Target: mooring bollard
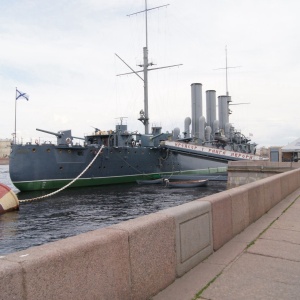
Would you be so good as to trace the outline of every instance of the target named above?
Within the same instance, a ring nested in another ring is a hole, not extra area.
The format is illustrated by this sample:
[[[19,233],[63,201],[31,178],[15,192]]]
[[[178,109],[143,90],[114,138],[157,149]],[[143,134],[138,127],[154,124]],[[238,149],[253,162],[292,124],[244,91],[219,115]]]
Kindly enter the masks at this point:
[[[10,211],[17,210],[19,209],[19,201],[15,193],[7,186],[1,183],[0,184],[0,214],[3,214]]]

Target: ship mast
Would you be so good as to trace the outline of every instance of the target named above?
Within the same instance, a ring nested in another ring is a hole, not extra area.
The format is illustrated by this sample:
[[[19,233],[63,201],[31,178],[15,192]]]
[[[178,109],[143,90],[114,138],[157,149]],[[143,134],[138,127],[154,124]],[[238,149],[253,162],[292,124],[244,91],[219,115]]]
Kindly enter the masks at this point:
[[[230,66],[229,68],[227,61],[227,44],[225,47],[225,68],[221,68],[215,69],[213,70],[218,70],[225,69],[226,73],[226,96],[229,97],[228,84],[228,69],[231,68],[238,68],[242,66]],[[245,103],[230,103],[229,102],[231,102],[231,98],[228,102],[228,109],[228,114],[231,114],[231,110],[229,108],[229,104],[230,106],[233,105],[239,105],[250,104],[249,102]]]
[[[225,64],[226,72],[226,96],[229,96],[228,85],[228,72],[227,57],[227,44],[225,47],[225,52],[226,66]]]
[[[225,47],[225,68],[221,68],[213,69],[216,70],[223,70],[225,69],[226,73],[226,96],[229,96],[228,85],[228,69],[231,68],[238,68],[242,66],[228,66],[227,61],[227,44]]]
[[[140,67],[144,67],[142,71],[136,71],[132,69],[123,59],[116,54],[115,55],[133,72],[120,74],[116,75],[119,76],[131,74],[135,73],[144,83],[144,110],[140,110],[140,116],[139,120],[144,124],[145,130],[145,134],[149,134],[149,122],[148,99],[148,71],[161,69],[173,67],[183,65],[181,64],[173,65],[156,68],[153,68],[149,69],[149,66],[153,66],[153,63],[149,63],[148,58],[148,11],[164,7],[166,7],[170,4],[163,5],[148,9],[147,4],[147,0],[145,0],[145,9],[128,15],[126,16],[130,16],[142,13],[145,13],[145,29],[146,41],[146,45],[143,49],[143,65],[139,65]],[[138,74],[136,74],[143,71],[143,78]]]
[[[144,80],[144,120],[140,120],[143,122],[145,129],[145,134],[149,134],[149,120],[148,101],[148,65],[149,67],[148,60],[148,17],[147,0],[145,0],[145,27],[146,33],[145,31],[146,39],[146,47],[143,48],[143,62]],[[140,118],[143,118],[142,114]]]

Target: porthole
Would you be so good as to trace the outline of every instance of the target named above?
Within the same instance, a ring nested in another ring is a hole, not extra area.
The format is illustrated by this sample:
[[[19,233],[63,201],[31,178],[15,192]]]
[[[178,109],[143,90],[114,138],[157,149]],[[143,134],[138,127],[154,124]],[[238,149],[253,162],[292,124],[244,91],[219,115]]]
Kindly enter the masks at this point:
[[[59,169],[62,170],[63,168],[61,165]]]
[[[34,148],[33,147],[32,152],[36,152],[36,149]]]
[[[50,151],[49,147],[46,151],[49,153]]]

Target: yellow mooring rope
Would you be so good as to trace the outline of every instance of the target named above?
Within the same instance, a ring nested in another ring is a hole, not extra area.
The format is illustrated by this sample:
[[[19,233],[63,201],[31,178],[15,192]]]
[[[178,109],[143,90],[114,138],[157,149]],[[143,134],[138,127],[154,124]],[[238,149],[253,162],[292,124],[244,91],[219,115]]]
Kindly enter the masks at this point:
[[[72,184],[81,177],[94,162],[101,152],[104,146],[102,145],[99,151],[98,152],[86,168],[74,179],[66,185],[63,187],[51,193],[38,197],[29,199],[19,200],[20,203],[28,202],[41,199],[46,198],[58,193],[63,190],[65,189]]]

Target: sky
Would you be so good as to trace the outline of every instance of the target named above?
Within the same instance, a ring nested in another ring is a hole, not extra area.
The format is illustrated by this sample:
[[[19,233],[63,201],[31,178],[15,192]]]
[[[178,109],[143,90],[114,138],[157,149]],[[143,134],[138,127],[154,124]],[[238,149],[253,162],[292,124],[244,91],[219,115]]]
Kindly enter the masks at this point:
[[[115,54],[119,56],[135,70],[141,70],[145,40],[145,13],[127,15],[144,10],[145,0],[38,0],[0,0],[0,139],[11,139],[16,127],[17,141],[53,140],[53,136],[37,131],[36,127],[54,132],[71,128],[73,136],[81,137],[94,131],[93,126],[105,130],[114,129],[121,121],[128,126],[129,131],[144,132],[142,123],[138,120],[140,111],[143,107],[143,81],[134,74],[116,76],[131,71]],[[232,101],[231,112],[230,123],[260,147],[284,146],[300,138],[299,114],[300,110],[300,17],[300,0],[168,0],[148,0],[148,9],[168,5],[148,12],[148,39],[149,61],[160,67],[178,64],[183,65],[149,72],[149,113],[151,125],[162,126],[163,131],[171,131],[178,126],[184,132],[184,118],[191,116],[191,83],[202,83],[203,109],[205,113],[205,90],[216,90],[217,96],[226,95],[225,51],[227,47],[228,91]],[[16,89],[29,95],[29,101],[23,98],[16,100]]]

